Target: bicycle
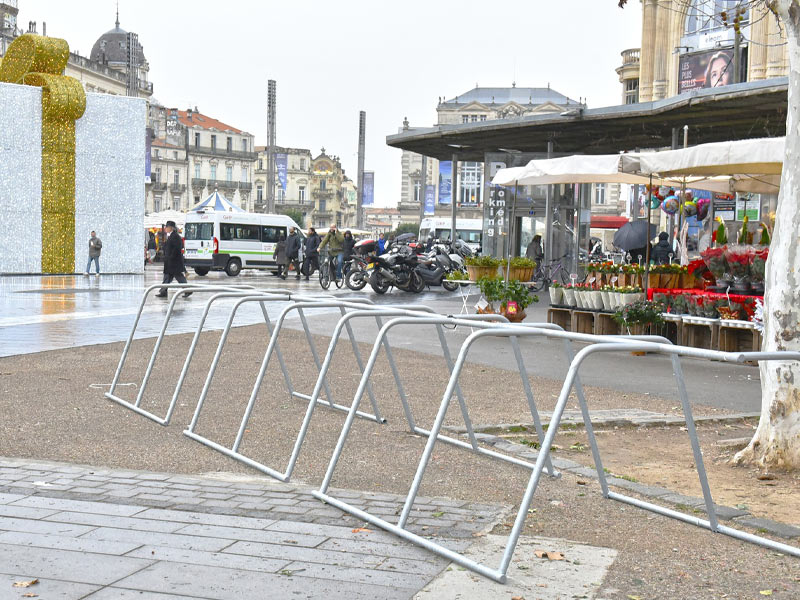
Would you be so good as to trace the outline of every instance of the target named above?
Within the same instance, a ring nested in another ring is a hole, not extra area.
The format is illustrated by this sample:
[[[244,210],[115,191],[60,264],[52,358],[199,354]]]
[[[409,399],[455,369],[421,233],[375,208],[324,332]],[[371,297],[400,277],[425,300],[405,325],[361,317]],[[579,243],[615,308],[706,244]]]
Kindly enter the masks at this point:
[[[337,288],[341,288],[343,284],[343,278],[337,278],[336,274],[338,262],[338,254],[326,254],[321,262],[319,270],[319,281],[322,288],[326,290],[330,287],[331,280],[333,280]],[[330,276],[332,272],[333,277]]]
[[[563,286],[572,283],[572,278],[567,267],[560,261],[567,257],[564,256],[559,259],[543,264],[537,265],[533,279],[534,285],[530,287],[533,292],[537,292],[542,291],[548,288],[555,282],[560,282]],[[586,278],[585,273],[583,278],[579,277],[574,281],[582,283]]]

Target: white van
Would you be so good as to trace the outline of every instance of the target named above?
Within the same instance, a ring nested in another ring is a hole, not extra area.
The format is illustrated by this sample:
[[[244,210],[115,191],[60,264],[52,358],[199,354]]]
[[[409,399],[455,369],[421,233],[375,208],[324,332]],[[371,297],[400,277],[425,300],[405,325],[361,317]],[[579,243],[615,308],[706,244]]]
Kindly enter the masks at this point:
[[[452,232],[452,218],[426,217],[421,222],[418,239],[424,243],[432,233],[435,239],[444,241],[449,240]],[[481,219],[466,219],[457,218],[457,237],[466,243],[474,252],[480,252],[481,248],[482,232],[483,223]]]
[[[276,270],[275,249],[281,233],[288,238],[288,228],[295,227],[302,239],[304,234],[301,228],[288,216],[276,214],[207,211],[187,213],[184,231],[185,263],[187,267],[192,267],[198,275],[203,276],[212,270],[224,270],[230,276],[236,276],[244,269],[263,269]]]

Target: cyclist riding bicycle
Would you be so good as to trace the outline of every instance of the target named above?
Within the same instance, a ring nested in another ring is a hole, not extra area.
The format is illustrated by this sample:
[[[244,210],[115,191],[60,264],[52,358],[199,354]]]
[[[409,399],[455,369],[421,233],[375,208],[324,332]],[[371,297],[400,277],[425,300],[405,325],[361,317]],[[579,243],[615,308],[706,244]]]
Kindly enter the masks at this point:
[[[342,279],[342,268],[344,257],[344,235],[338,231],[335,224],[331,224],[330,229],[323,239],[319,247],[321,253],[327,245],[330,256],[337,256],[336,279]]]

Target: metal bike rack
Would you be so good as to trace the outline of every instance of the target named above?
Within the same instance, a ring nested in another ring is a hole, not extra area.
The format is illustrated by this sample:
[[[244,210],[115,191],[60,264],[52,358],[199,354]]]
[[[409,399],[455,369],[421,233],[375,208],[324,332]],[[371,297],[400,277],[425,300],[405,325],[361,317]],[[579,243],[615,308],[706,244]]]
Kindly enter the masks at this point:
[[[145,410],[140,407],[144,395],[144,391],[152,371],[158,353],[164,338],[178,298],[187,292],[196,293],[226,292],[230,293],[255,292],[255,287],[247,285],[218,286],[213,285],[176,284],[155,284],[146,288],[143,293],[135,319],[125,345],[109,391],[103,394],[109,399],[146,417],[163,424],[163,419]],[[156,289],[175,289],[181,292],[174,294],[170,301],[145,374],[134,404],[115,395],[115,391],[131,346],[148,297]],[[203,316],[204,321],[207,312]]]
[[[189,427],[183,432],[186,436],[264,473],[283,481],[288,481],[294,468],[313,408],[316,404],[343,411],[348,411],[350,407],[335,404],[326,379],[327,367],[323,373],[305,314],[304,309],[330,308],[339,308],[343,317],[347,315],[347,309],[362,309],[366,305],[372,306],[372,301],[365,299],[343,301],[331,300],[307,300],[293,303],[285,308],[276,322],[255,383],[233,445],[229,448],[195,432],[196,427],[222,352],[230,326],[241,303],[260,300],[256,298],[239,299],[232,309],[227,326],[224,330]],[[313,400],[311,395],[301,393],[294,390],[288,372],[284,370],[284,375],[290,396],[309,401],[308,419],[303,419],[306,426],[299,436],[287,470],[282,473],[241,453],[239,449],[273,351],[278,350],[278,339],[287,315],[295,309],[298,313],[313,357],[320,373],[317,378],[317,387],[326,387],[326,402],[319,401],[319,392]],[[371,388],[367,390],[374,413],[357,412],[357,416],[380,423],[386,422],[381,416]],[[346,327],[357,365],[363,372],[363,361],[352,329],[347,321]],[[376,316],[380,326],[380,317]]]
[[[479,338],[489,336],[514,338],[532,336],[548,337],[564,339],[567,344],[567,359],[573,363],[569,341],[602,342],[618,351],[622,346],[626,350],[635,349],[642,338],[669,341],[657,336],[599,336],[566,332],[557,327],[528,324],[511,324],[499,326],[454,318],[420,318],[413,320],[399,318],[391,321],[383,327],[376,341],[365,372],[355,396],[321,486],[313,495],[327,503],[432,551],[454,562],[501,583],[506,582],[506,573],[522,527],[532,495],[523,499],[512,534],[509,538],[500,567],[495,570],[451,550],[433,541],[408,531],[405,527],[436,441],[446,442],[531,469],[531,482],[535,476],[537,482],[550,460],[549,450],[570,392],[574,387],[580,404],[594,458],[599,463],[600,457],[580,379],[577,372],[566,382],[546,435],[542,436],[542,448],[535,463],[529,463],[474,447],[474,434],[471,439],[472,446],[440,434],[447,409],[458,386],[458,377],[463,368],[469,348]],[[328,491],[335,468],[342,452],[359,405],[365,384],[378,353],[381,337],[393,326],[406,323],[424,324],[425,320],[432,324],[443,322],[481,328],[467,337],[461,348],[431,430],[421,430],[428,438],[414,478],[397,524],[392,523],[331,496]],[[522,364],[521,373],[527,374]],[[650,342],[653,347],[660,345]]]

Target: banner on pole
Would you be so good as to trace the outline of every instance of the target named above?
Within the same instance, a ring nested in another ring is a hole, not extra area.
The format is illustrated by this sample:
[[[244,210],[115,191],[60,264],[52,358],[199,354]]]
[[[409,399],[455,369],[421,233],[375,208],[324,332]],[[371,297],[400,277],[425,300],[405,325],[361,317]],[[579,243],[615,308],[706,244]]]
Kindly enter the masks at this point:
[[[424,202],[424,215],[433,215],[435,212],[435,185],[426,185],[425,189]]]
[[[362,206],[372,206],[374,203],[374,172],[368,171],[363,172],[363,183]]]
[[[288,155],[284,153],[279,153],[275,155],[275,161],[277,178],[282,190],[286,192],[287,186],[287,181]]]
[[[452,161],[440,161],[439,166],[439,205],[450,205],[452,201]]]

